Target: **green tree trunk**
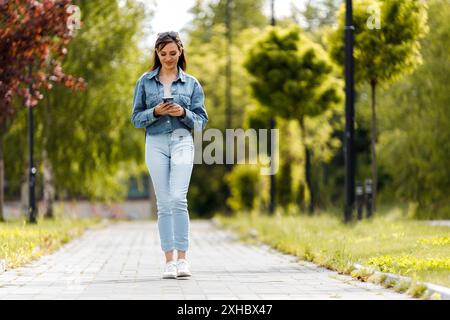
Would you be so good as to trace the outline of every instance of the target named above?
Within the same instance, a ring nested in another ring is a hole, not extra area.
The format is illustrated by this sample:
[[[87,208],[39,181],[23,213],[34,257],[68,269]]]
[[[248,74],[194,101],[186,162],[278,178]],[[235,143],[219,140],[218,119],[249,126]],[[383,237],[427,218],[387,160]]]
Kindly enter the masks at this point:
[[[300,125],[302,134],[305,153],[305,178],[308,190],[310,195],[308,207],[308,212],[312,214],[314,211],[314,203],[315,197],[313,188],[312,184],[311,173],[311,158],[310,151],[306,143],[305,144],[306,136],[306,131],[304,125],[304,119],[302,118],[300,122]]]
[[[315,207],[315,196],[313,187],[312,183],[311,172],[311,157],[309,148],[305,145],[305,172],[306,180],[310,195],[310,199],[308,209],[309,213],[314,213]]]
[[[377,133],[376,110],[376,85],[377,83],[375,79],[371,81],[372,105],[372,110],[371,133],[371,158],[372,184],[373,199],[372,204],[372,212],[374,213],[376,209],[377,182],[377,168],[376,153]]]
[[[25,218],[28,214],[29,194],[29,183],[28,185],[29,177],[29,169],[27,163],[25,163],[25,164],[22,171],[23,172],[21,176],[20,191],[21,198],[20,199],[20,207],[21,212]]]
[[[51,121],[49,109],[50,102],[49,100],[50,98],[48,94],[46,99],[43,105],[44,110],[43,115],[44,128],[43,131],[43,147],[42,151],[43,171],[43,186],[44,214],[44,218],[49,219],[54,219],[53,206],[55,195],[54,179],[53,168],[50,160],[48,156],[48,143],[51,127]]]
[[[43,155],[42,153],[43,161],[43,186],[44,214],[44,218],[49,219],[54,219],[53,211],[53,207],[55,195],[55,190],[53,180],[53,171],[51,163],[48,157],[46,149],[43,149]]]

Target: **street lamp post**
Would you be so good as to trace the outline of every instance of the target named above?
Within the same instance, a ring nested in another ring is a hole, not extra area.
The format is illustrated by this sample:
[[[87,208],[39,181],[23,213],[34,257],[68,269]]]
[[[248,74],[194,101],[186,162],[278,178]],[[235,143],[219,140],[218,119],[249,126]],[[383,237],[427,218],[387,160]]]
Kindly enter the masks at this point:
[[[346,13],[345,36],[345,93],[346,97],[345,112],[346,116],[345,133],[344,142],[345,140],[345,198],[344,219],[347,224],[352,218],[353,210],[355,199],[355,164],[354,141],[354,66],[353,49],[354,35],[353,37],[354,28],[352,18],[352,0],[346,0]]]
[[[33,136],[34,132],[33,121],[33,109],[30,104],[28,107],[29,108],[28,113],[29,114],[28,121],[29,119],[28,127],[29,149],[29,210],[28,208],[29,221],[32,225],[37,223],[37,214],[35,193],[35,189],[36,175],[37,171],[34,166],[33,157]],[[32,64],[30,61],[29,70],[29,81],[30,79],[29,88],[29,94],[32,95]]]

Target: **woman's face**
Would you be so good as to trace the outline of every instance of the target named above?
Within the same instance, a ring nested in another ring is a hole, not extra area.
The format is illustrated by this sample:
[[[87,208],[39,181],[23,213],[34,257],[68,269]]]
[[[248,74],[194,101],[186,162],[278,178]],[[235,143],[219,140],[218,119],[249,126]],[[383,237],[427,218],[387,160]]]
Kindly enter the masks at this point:
[[[157,53],[163,67],[166,68],[171,69],[177,66],[178,61],[181,54],[181,52],[178,48],[178,46],[173,42],[171,42],[167,44],[160,50],[161,51],[157,50]]]

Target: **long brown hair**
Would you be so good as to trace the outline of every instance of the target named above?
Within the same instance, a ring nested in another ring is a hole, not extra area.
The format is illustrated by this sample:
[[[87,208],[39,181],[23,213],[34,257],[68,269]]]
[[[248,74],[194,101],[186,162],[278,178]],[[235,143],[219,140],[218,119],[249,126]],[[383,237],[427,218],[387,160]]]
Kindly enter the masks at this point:
[[[186,69],[186,59],[184,54],[183,45],[180,38],[178,33],[172,31],[170,32],[166,32],[158,34],[156,42],[154,48],[154,62],[152,68],[151,66],[151,71],[161,67],[161,63],[157,54],[156,50],[160,51],[169,43],[175,43],[180,51],[182,51],[177,64],[184,72]]]

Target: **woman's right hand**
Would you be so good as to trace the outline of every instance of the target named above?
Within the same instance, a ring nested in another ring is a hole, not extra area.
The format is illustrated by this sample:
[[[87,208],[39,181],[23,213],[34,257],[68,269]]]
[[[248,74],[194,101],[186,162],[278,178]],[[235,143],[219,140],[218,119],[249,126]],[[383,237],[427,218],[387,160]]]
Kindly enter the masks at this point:
[[[156,106],[154,110],[154,114],[157,116],[161,116],[169,114],[171,112],[172,104],[171,102],[162,102]]]

